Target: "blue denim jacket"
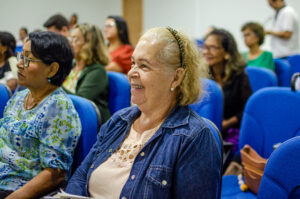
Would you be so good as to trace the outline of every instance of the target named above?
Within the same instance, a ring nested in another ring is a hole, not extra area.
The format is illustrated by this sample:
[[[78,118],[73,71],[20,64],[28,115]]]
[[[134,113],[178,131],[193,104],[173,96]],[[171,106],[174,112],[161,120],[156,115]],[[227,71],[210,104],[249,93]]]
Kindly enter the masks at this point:
[[[144,146],[135,159],[128,179],[121,192],[120,198],[124,199],[151,198],[196,198],[215,199],[219,188],[221,157],[216,140],[202,119],[196,113],[186,106],[176,106],[169,115],[155,134]],[[120,145],[128,133],[132,124],[140,114],[139,109],[136,106],[124,109],[113,115],[111,119],[102,126],[98,136],[97,141],[81,165],[76,171],[69,182],[67,187],[66,192],[84,196],[89,196],[88,189],[88,184],[91,173],[113,153]]]

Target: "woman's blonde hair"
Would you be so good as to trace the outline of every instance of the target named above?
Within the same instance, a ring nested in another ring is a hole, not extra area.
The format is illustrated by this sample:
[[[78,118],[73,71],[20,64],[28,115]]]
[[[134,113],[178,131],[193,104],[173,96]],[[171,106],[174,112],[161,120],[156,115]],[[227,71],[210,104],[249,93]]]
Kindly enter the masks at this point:
[[[164,44],[164,47],[160,50],[158,58],[160,62],[165,64],[172,69],[175,70],[180,67],[184,68],[185,72],[184,77],[179,87],[178,98],[178,105],[186,105],[194,103],[198,99],[200,94],[202,91],[202,86],[200,81],[200,77],[207,77],[208,72],[207,67],[204,63],[202,58],[195,44],[184,34],[175,29],[169,28],[153,28],[147,31],[140,39],[150,38],[152,42],[153,41],[158,42]]]
[[[82,24],[78,24],[74,26],[74,29],[77,28],[80,30],[84,37],[85,43],[82,48],[79,55],[82,60],[84,60],[86,65],[89,65],[95,63],[99,63],[105,66],[109,63],[109,55],[108,50],[103,37],[102,32],[97,26],[86,23]]]

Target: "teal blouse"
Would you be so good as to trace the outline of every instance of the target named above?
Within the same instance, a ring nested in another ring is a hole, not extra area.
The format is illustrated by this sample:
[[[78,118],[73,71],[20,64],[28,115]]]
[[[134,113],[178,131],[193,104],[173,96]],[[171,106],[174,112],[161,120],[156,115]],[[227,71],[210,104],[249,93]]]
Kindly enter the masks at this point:
[[[249,60],[247,56],[248,52],[243,53],[243,55],[245,59],[247,62],[247,66],[250,67],[258,67],[270,69],[270,70],[275,71],[275,66],[272,53],[267,51],[263,51],[263,52],[260,56],[255,59],[251,60]]]
[[[0,189],[5,190],[16,190],[21,187],[37,175],[45,168],[52,168],[57,169],[58,167],[68,172],[71,166],[73,153],[79,139],[81,132],[81,124],[77,113],[71,101],[62,89],[60,87],[44,99],[38,106],[31,110],[24,110],[24,100],[29,91],[28,89],[16,93],[9,101],[5,109],[4,116],[0,121]]]

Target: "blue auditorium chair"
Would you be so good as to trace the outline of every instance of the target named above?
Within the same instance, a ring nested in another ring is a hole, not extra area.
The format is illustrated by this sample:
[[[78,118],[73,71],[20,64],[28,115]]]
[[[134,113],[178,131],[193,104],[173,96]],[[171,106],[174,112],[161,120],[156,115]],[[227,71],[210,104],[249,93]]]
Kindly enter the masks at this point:
[[[78,166],[79,166],[86,156],[90,150],[97,139],[97,134],[99,130],[101,123],[100,125],[101,120],[99,111],[93,103],[93,102],[82,97],[69,94],[68,96],[70,97],[75,107],[76,111],[77,111],[81,122],[82,130],[80,139],[74,153],[74,161],[72,167],[72,168],[73,173]]]
[[[290,63],[289,65],[288,61],[281,59],[274,59],[275,67],[275,72],[277,76],[278,81],[278,85],[281,86],[290,86],[291,73],[290,68]]]
[[[272,71],[268,69],[256,67],[247,67],[246,69],[251,87],[253,93],[262,88],[266,87],[277,86],[278,84],[277,78],[275,73]]]
[[[3,116],[3,113],[7,102],[11,96],[12,94],[9,88],[5,85],[0,83],[0,118],[4,117]]]
[[[278,143],[281,143],[293,137],[300,135],[300,124],[299,120],[300,116],[300,91],[293,91],[288,87],[268,87],[260,90],[255,93],[249,98],[244,110],[239,139],[239,150],[246,144],[250,145],[258,154],[264,158],[269,158],[274,149],[273,146]],[[256,196],[250,192],[242,192],[239,188],[237,176],[224,176],[222,182],[222,199],[247,198],[256,198]]]
[[[287,60],[290,64],[291,74],[290,72],[291,77],[294,73],[299,72],[300,72],[300,54],[296,54],[296,55],[289,56],[287,59]]]
[[[220,177],[219,190],[217,195],[217,199],[219,199],[221,196],[222,179],[223,167],[223,150],[224,152],[223,140],[220,132],[217,126],[211,121],[210,120],[203,117],[202,117],[204,120],[209,129],[211,130],[218,144],[220,151],[222,165],[221,163],[220,168]]]
[[[260,199],[286,198],[291,199],[300,199],[300,171],[299,173],[300,165],[300,136],[297,136],[286,141],[279,146],[271,155],[267,162],[261,182],[257,198]]]
[[[208,79],[202,78],[201,81],[203,85],[202,87],[203,91],[203,95],[199,97],[199,99],[195,103],[190,105],[191,108],[201,116],[210,120],[217,126],[220,131],[221,131],[222,126],[223,108],[223,97],[222,88],[214,81],[210,79]]]
[[[112,116],[116,111],[118,111],[119,110],[130,106],[130,85],[127,76],[121,73],[117,72],[107,72],[109,80],[109,109]]]

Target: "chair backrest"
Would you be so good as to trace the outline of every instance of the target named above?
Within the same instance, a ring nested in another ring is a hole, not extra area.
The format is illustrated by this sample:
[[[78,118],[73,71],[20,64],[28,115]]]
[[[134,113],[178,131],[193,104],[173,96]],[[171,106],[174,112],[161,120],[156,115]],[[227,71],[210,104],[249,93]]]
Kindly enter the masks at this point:
[[[3,113],[7,102],[11,96],[12,95],[10,89],[5,85],[0,83],[0,118],[4,117],[3,116]]]
[[[290,75],[291,77],[294,73],[299,72],[300,72],[300,54],[296,54],[296,55],[289,56],[287,59],[287,60],[290,64],[290,69],[291,69],[290,73],[291,71]]]
[[[295,136],[300,135],[300,92],[294,92],[288,87],[268,87],[260,90],[253,94],[248,100],[245,107],[241,125],[239,140],[239,150],[246,144],[248,144],[254,148],[258,154],[267,159],[273,151],[274,144],[283,142]]]
[[[73,173],[78,166],[79,166],[86,156],[90,150],[97,139],[97,135],[100,125],[101,118],[97,108],[96,107],[93,103],[93,102],[81,97],[73,95],[68,95],[72,101],[79,116],[81,122],[82,130],[80,138],[77,146],[74,153],[74,161],[72,167],[72,169]]]
[[[247,67],[246,69],[251,87],[253,93],[262,88],[266,87],[277,86],[278,84],[277,78],[275,73],[268,69],[256,67]]]
[[[280,145],[271,155],[267,162],[261,182],[257,198],[261,199],[278,198],[285,198],[294,199],[299,198],[300,194],[300,171],[299,173],[300,165],[300,136],[298,136],[288,140]]]
[[[224,149],[223,144],[223,140],[220,132],[217,126],[211,121],[210,120],[203,117],[202,117],[204,120],[206,124],[213,134],[218,144],[220,150],[221,158],[221,162],[222,162],[220,166],[220,170],[221,174],[223,173],[223,153]],[[219,194],[218,192],[217,198],[220,198],[221,196],[222,179],[222,174],[221,176],[220,174],[220,179]]]
[[[109,80],[109,108],[110,112],[112,115],[117,111],[119,110],[130,106],[130,85],[127,76],[121,73],[115,72],[107,72]]]
[[[290,65],[288,61],[283,59],[274,59],[275,67],[275,72],[277,76],[278,80],[279,87],[280,86],[290,86],[290,77],[291,79]]]
[[[206,118],[212,121],[218,128],[221,132],[222,125],[223,109],[223,93],[221,87],[214,81],[210,79],[208,79],[202,78],[201,80],[203,87],[202,86],[203,92],[204,90],[203,95],[199,97],[198,101],[193,104],[190,105],[191,108],[201,116]]]

